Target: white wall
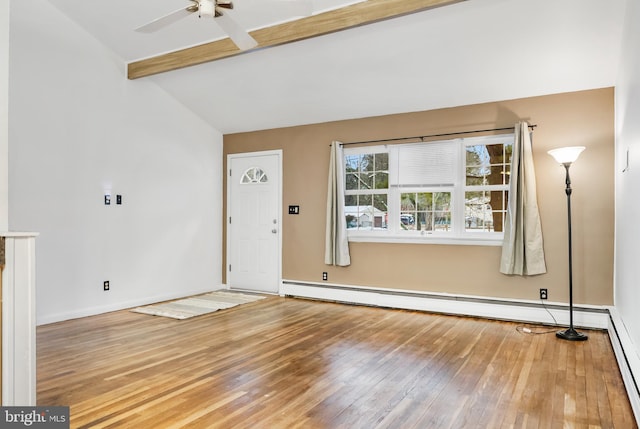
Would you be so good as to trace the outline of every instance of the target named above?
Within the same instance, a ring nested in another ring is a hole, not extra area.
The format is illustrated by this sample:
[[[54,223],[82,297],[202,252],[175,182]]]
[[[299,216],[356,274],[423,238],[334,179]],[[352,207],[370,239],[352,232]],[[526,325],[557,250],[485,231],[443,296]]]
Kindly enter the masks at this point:
[[[628,0],[623,39],[623,53],[616,93],[616,223],[615,304],[634,344],[636,352],[640,351],[640,312],[637,307],[640,302],[640,265],[638,261],[638,250],[640,246],[640,119],[640,55],[640,27],[636,24],[640,18],[640,1]],[[627,149],[629,154],[629,166],[626,172],[621,171],[626,167]]]
[[[222,136],[148,80],[128,81],[124,76],[126,65],[45,0],[12,2],[11,16],[9,166],[10,191],[9,200],[10,227],[15,230],[39,231],[41,235],[37,240],[37,311],[39,324],[108,311],[201,292],[219,288],[221,283]],[[104,189],[112,189],[113,205],[105,206],[103,202]],[[115,205],[115,194],[123,195],[123,206]],[[103,291],[103,280],[110,280],[111,291]]]
[[[10,0],[0,2],[0,231],[4,231],[8,230],[8,102],[8,87],[9,55],[9,8]]]

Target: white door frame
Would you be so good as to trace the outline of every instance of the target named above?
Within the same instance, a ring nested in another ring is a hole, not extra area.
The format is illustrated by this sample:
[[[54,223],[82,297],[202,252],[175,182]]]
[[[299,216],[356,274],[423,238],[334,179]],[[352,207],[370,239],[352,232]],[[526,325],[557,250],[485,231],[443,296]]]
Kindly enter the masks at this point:
[[[277,155],[277,159],[279,174],[279,183],[277,187],[277,224],[279,229],[278,240],[277,274],[278,288],[278,294],[280,294],[282,287],[282,237],[283,233],[282,216],[282,203],[283,199],[282,192],[283,185],[282,164],[283,153],[282,149],[254,152],[236,153],[227,155],[227,171],[225,172],[227,181],[227,204],[225,221],[226,229],[226,262],[225,266],[226,276],[226,288],[230,289],[232,285],[231,278],[231,271],[229,270],[231,258],[231,229],[229,223],[229,219],[231,215],[231,179],[230,181],[231,160],[237,158],[245,158],[259,156],[268,156]]]

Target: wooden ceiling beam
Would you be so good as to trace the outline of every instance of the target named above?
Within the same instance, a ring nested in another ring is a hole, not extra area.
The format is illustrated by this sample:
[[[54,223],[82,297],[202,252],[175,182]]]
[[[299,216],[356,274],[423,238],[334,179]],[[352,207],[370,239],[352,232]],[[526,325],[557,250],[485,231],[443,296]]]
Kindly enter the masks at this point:
[[[463,0],[368,0],[363,2],[285,23],[252,31],[251,35],[258,43],[257,49],[274,46],[306,39],[364,25],[458,2]],[[187,67],[229,57],[251,51],[240,51],[229,38],[219,40],[137,61],[128,64],[128,79],[134,79]]]

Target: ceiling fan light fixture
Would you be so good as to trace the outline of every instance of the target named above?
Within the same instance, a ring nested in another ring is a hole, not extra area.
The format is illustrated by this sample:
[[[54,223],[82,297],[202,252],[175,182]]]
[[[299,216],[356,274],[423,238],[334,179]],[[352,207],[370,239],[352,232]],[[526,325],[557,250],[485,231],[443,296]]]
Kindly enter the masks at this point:
[[[216,5],[214,2],[207,0],[202,0],[200,1],[199,2],[199,16],[201,17],[202,15],[215,17],[216,13],[217,13],[216,9]]]
[[[151,22],[135,29],[135,31],[149,33],[156,31],[181,19],[193,13],[197,12],[198,17],[207,16],[214,18],[216,23],[220,26],[235,45],[241,50],[248,50],[254,48],[258,45],[257,41],[228,14],[222,12],[225,10],[230,10],[234,8],[233,4],[231,0],[189,0],[192,4],[189,6],[170,13]]]

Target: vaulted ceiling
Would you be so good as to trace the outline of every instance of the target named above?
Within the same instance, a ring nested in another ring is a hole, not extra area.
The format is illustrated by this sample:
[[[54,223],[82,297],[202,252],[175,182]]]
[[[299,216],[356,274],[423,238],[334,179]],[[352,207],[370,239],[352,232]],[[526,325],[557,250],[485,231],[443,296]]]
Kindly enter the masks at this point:
[[[230,133],[422,110],[603,87],[615,85],[619,60],[625,0],[467,0],[428,9],[439,1],[406,0],[404,6],[419,11],[369,23],[340,31],[333,29],[344,10],[365,10],[357,2],[341,0],[313,0],[315,15],[305,18],[286,16],[287,8],[280,3],[293,0],[234,0],[235,9],[229,13],[244,28],[250,31],[263,46],[240,54],[233,49],[218,60],[131,80],[132,85],[153,81],[220,132]],[[135,64],[143,60],[198,45],[221,46],[226,36],[213,21],[193,15],[155,33],[143,34],[132,31],[136,27],[190,3],[185,0],[114,0],[99,2],[80,0],[49,0],[58,8],[127,63]],[[291,28],[299,28],[307,20],[318,26],[322,15],[336,18],[323,20],[331,33],[283,44],[263,42],[257,35],[266,33],[287,39]],[[195,51],[185,51],[184,58],[192,57]],[[281,24],[294,19],[303,19],[293,24]],[[364,16],[363,11],[350,18]]]

